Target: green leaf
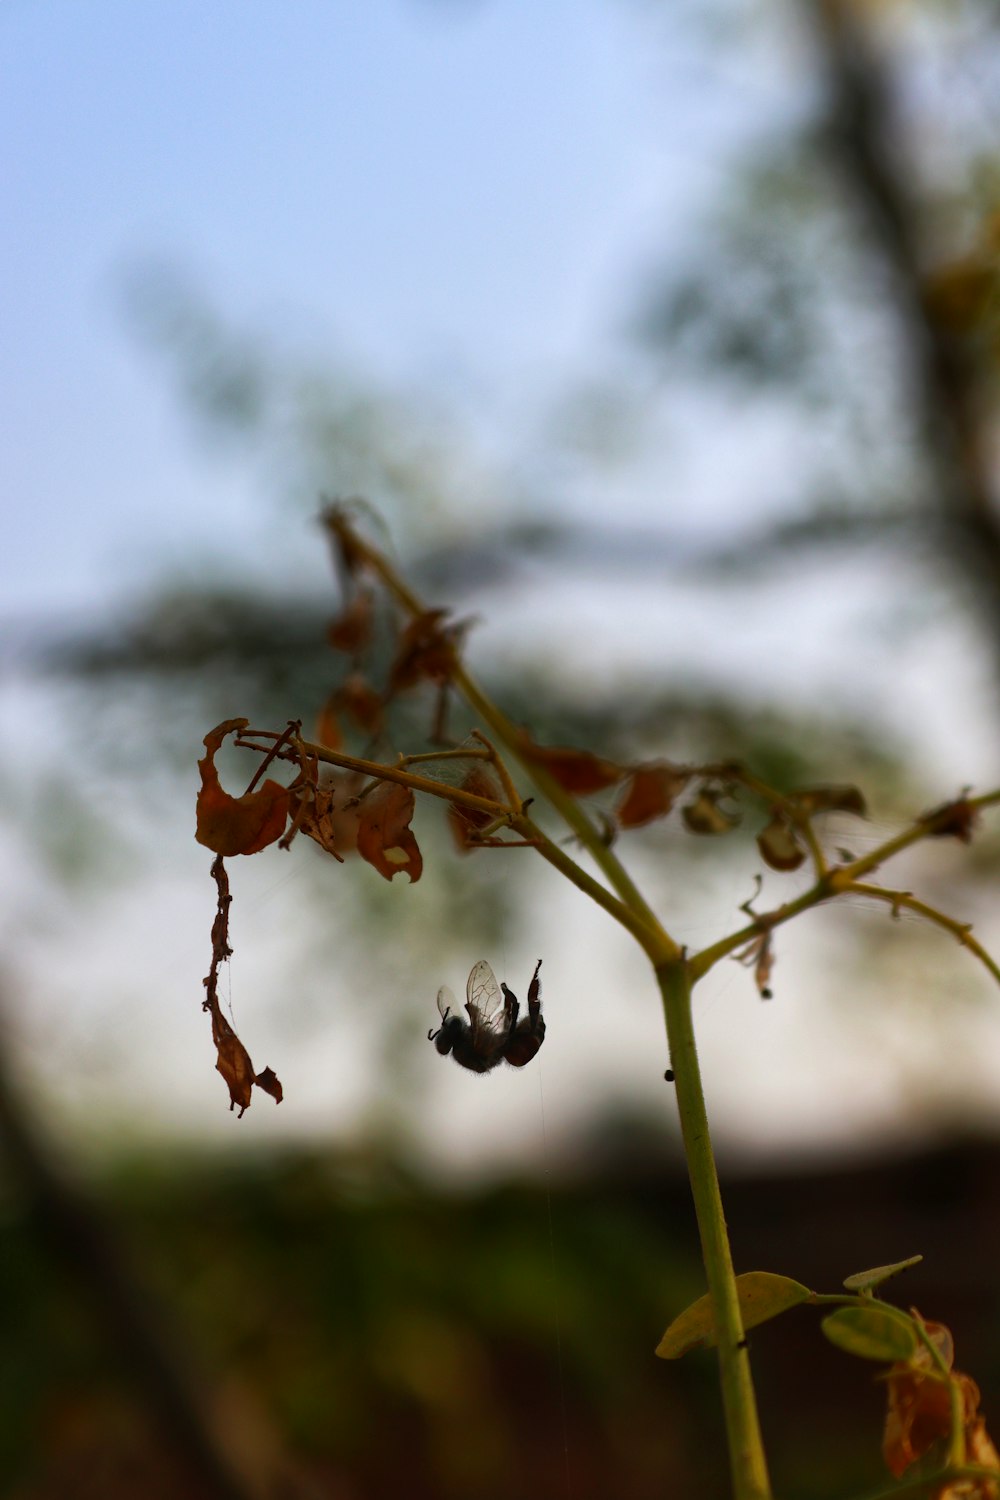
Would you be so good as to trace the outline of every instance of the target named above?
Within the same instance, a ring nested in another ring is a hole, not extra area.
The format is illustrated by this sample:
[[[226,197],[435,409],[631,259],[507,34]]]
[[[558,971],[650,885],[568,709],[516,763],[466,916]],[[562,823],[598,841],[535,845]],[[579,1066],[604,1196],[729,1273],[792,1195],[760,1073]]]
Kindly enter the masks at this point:
[[[850,1291],[863,1293],[872,1290],[893,1276],[921,1262],[923,1257],[920,1253],[907,1259],[854,1274],[846,1278],[843,1283],[844,1287]]]
[[[827,1338],[844,1352],[885,1363],[893,1363],[909,1360],[917,1346],[917,1336],[909,1319],[900,1311],[872,1303],[867,1305],[840,1308],[822,1320],[821,1327]]]
[[[774,1317],[791,1307],[810,1300],[813,1294],[807,1287],[790,1278],[772,1273],[758,1271],[740,1274],[736,1279],[741,1317],[745,1331]],[[712,1346],[717,1343],[710,1299],[707,1293],[679,1314],[669,1326],[655,1351],[663,1359],[676,1359],[695,1348]]]

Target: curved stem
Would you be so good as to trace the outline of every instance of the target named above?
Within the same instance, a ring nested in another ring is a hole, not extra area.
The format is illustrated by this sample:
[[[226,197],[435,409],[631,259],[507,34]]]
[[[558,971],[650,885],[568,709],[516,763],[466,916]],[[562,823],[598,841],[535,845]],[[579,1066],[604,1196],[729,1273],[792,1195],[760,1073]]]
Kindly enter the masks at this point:
[[[735,1500],[770,1500],[771,1493],[731,1253],[710,1135],[694,1032],[691,1005],[691,972],[684,958],[661,964],[656,971],[662,996],[680,1119],[716,1332],[724,1408]]]

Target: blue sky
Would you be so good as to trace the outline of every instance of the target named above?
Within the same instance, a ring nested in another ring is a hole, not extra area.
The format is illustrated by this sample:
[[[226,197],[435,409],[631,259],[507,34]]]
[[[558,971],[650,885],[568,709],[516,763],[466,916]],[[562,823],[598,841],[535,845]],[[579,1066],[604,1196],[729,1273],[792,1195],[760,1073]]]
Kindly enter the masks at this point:
[[[272,563],[276,546],[326,562],[302,516],[279,544],[259,529],[271,476],[259,462],[200,444],[162,367],[127,326],[121,290],[130,270],[151,260],[176,264],[225,320],[378,386],[465,392],[465,415],[479,403],[515,470],[531,412],[617,359],[635,276],[666,243],[704,232],[696,211],[723,179],[726,154],[742,129],[775,116],[792,80],[808,75],[771,32],[768,51],[702,55],[656,22],[657,7],[634,0],[141,0],[17,0],[0,6],[0,149],[7,210],[0,223],[0,385],[7,437],[0,469],[7,521],[0,557],[0,618],[99,607],[147,579],[227,548]],[[532,664],[541,639],[589,680],[621,673],[620,647],[637,673],[715,672],[777,701],[831,703],[827,682],[934,738],[941,796],[996,762],[976,727],[987,671],[956,619],[901,659],[883,644],[877,612],[885,587],[878,558],[866,569],[834,571],[723,601],[681,583],[596,592],[585,577],[554,591],[540,578],[526,610],[495,609],[474,646]],[[146,844],[168,851],[152,885],[132,881],[122,905],[111,890],[100,922],[78,892],[55,899],[32,835],[0,827],[18,876],[7,919],[35,1048],[64,1090],[70,1070],[87,1100],[105,1107],[115,1065],[134,1090],[130,1128],[147,1096],[195,1129],[227,1129],[199,1013],[208,891],[186,804]],[[881,1072],[845,1048],[842,1077],[833,1061],[833,1022],[802,1006],[760,1011],[748,976],[731,965],[706,1018],[734,1133],[781,1136],[793,1118],[799,1140],[861,1130],[898,1106]],[[618,523],[670,515],[742,525],[761,495],[783,495],[800,450],[754,414],[745,428],[699,429],[697,403],[675,399],[664,426],[669,474],[610,491],[581,464],[578,503]],[[572,1001],[582,1001],[580,1062],[550,1045],[546,1090],[555,1130],[574,1118],[609,1077],[632,1098],[637,1066],[663,1045],[656,1001],[607,1038],[605,999],[622,981],[621,955],[575,935],[576,914],[546,898],[544,930],[520,938],[512,975],[544,955],[556,1035]],[[290,1039],[288,1015],[264,1003],[281,985],[288,950],[265,947],[295,908],[263,873],[259,916],[239,933],[233,997],[300,1103],[282,1108],[283,1129],[349,1117],[363,1073],[339,1037]],[[67,705],[41,705],[14,682],[0,704],[15,746],[32,715],[38,737],[61,745]],[[442,1134],[465,1107],[470,1130],[481,1112],[455,1069],[429,1072]],[[787,994],[807,998],[826,950],[811,938],[789,957]],[[750,877],[741,871],[719,898],[694,890],[716,935],[748,893]],[[515,1090],[495,1114],[516,1125],[524,1106]],[[859,598],[870,612],[856,634],[843,620]],[[265,1104],[247,1128],[270,1136]],[[430,1006],[438,983],[455,974],[421,978]],[[9,781],[22,811],[35,792]],[[827,974],[842,961],[833,929]],[[372,983],[394,982],[389,960]]]
[[[126,327],[118,292],[128,269],[152,257],[183,267],[222,314],[251,328],[284,330],[381,381],[417,380],[426,367],[462,371],[488,388],[545,386],[587,360],[622,310],[614,305],[620,282],[669,199],[670,172],[688,170],[675,108],[664,108],[656,32],[639,8],[612,0],[550,0],[545,4],[412,0],[192,3],[188,0],[107,0],[88,6],[42,0],[0,10],[0,125],[8,210],[0,227],[0,380],[8,431],[1,482],[13,512],[0,581],[6,608],[98,600],[148,554],[197,545],[213,507],[236,519],[250,497],[234,492],[245,477],[206,469],[177,416],[167,384]]]

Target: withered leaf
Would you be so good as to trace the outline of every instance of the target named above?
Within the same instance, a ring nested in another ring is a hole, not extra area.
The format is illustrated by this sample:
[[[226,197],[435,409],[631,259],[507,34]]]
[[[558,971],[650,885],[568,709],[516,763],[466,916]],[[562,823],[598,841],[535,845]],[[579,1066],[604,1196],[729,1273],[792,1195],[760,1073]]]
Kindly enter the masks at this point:
[[[390,882],[396,873],[405,872],[414,883],[422,874],[422,857],[415,838],[409,826],[414,810],[414,794],[409,787],[385,780],[360,803],[357,843],[358,852]]]
[[[634,828],[669,814],[678,795],[682,792],[690,778],[690,772],[664,761],[636,767],[629,778],[622,798],[616,810],[617,822],[624,828]]]
[[[919,1342],[909,1358],[892,1365],[886,1378],[888,1407],[883,1437],[883,1456],[888,1468],[897,1478],[919,1460],[943,1461],[946,1455],[952,1423],[951,1388],[957,1388],[968,1461],[1000,1475],[1000,1458],[979,1413],[980,1393],[976,1383],[964,1373],[953,1369],[953,1344],[950,1332],[942,1323],[925,1322],[913,1308],[913,1316],[919,1319],[950,1371],[949,1380],[943,1382],[927,1347]],[[995,1500],[998,1478],[983,1476],[955,1487],[947,1485],[934,1492],[944,1500],[960,1494],[968,1500]]]
[[[685,805],[682,810],[682,817],[688,830],[699,835],[718,835],[727,833],[738,825],[739,819],[737,812],[723,809],[719,804],[728,794],[725,788],[703,786],[692,802]]]
[[[931,837],[955,837],[967,844],[971,842],[973,832],[978,816],[978,810],[963,797],[951,803],[945,804],[924,815],[920,821],[929,827],[929,832]]]
[[[211,873],[217,887],[217,908],[212,929],[212,960],[209,973],[204,980],[206,994],[202,1009],[210,1011],[213,1038],[217,1051],[217,1067],[229,1088],[231,1109],[239,1106],[240,1118],[251,1103],[252,1089],[255,1083],[280,1102],[283,1096],[281,1085],[272,1069],[267,1068],[259,1075],[255,1074],[249,1055],[232,1027],[222,1012],[218,998],[219,967],[232,955],[228,934],[228,922],[231,899],[228,877],[222,856],[218,854],[213,863]]]
[[[343,745],[343,737],[337,712],[339,694],[334,694],[326,701],[317,718],[316,733],[318,742],[329,749],[336,750],[341,749]]]
[[[448,822],[460,852],[467,852],[476,847],[475,832],[488,826],[494,820],[490,812],[453,803],[448,808]],[[460,783],[460,789],[473,795],[490,799],[499,803],[503,801],[501,790],[495,776],[486,766],[473,765]]]
[[[298,794],[302,801],[297,811],[299,831],[311,838],[342,863],[345,854],[356,851],[360,810],[356,798],[364,779],[355,772],[328,776],[314,788],[304,789]]]
[[[274,1098],[277,1103],[283,1102],[283,1087],[272,1069],[268,1066],[261,1073],[256,1075],[254,1079],[255,1084]]]
[[[523,729],[517,736],[517,750],[524,759],[543,767],[564,790],[575,795],[586,796],[602,790],[620,781],[626,773],[626,768],[595,755],[589,751],[572,747],[555,746],[549,747],[536,744]]]
[[[849,785],[799,789],[791,794],[790,799],[806,813],[817,813],[838,811],[853,814],[860,817],[868,817],[867,807],[864,797],[859,788]]]
[[[232,1108],[238,1108],[241,1117],[250,1104],[255,1075],[252,1063],[245,1047],[216,1004],[212,1011],[212,1032],[217,1051],[216,1067],[228,1086]]]
[[[397,651],[389,676],[389,688],[390,694],[412,687],[421,681],[446,682],[451,678],[455,665],[455,645],[464,627],[457,624],[445,625],[447,610],[439,608],[426,611],[411,621],[400,634]]]
[[[374,597],[368,589],[357,592],[343,610],[329,625],[327,633],[328,642],[333,648],[357,657],[363,654],[371,642],[374,618]]]
[[[805,852],[798,843],[795,830],[779,815],[775,815],[769,823],[757,836],[757,844],[763,859],[771,868],[781,871],[790,871],[799,867],[805,859]]]
[[[269,778],[253,791],[236,799],[222,789],[213,759],[227,733],[246,728],[247,719],[234,719],[223,723],[203,738],[208,754],[198,763],[202,782],[197,801],[196,840],[221,855],[254,854],[279,839],[284,831],[289,809],[289,793],[287,788]]]
[[[361,673],[356,672],[348,675],[335,695],[337,706],[352,719],[367,735],[377,735],[382,731],[384,712],[383,698]]]

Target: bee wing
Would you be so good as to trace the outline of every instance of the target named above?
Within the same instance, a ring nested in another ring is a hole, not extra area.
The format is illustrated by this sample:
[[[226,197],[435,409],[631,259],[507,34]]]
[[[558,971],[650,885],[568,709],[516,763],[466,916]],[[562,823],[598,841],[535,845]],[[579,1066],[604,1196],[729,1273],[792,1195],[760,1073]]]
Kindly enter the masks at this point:
[[[442,986],[439,990],[437,998],[437,1007],[442,1018],[445,1019],[448,1014],[454,1015],[456,1010],[457,1002],[453,993],[448,986]]]
[[[500,1031],[504,1020],[504,1002],[501,990],[490,965],[483,959],[475,964],[470,972],[467,984],[467,1010],[474,1030]]]

